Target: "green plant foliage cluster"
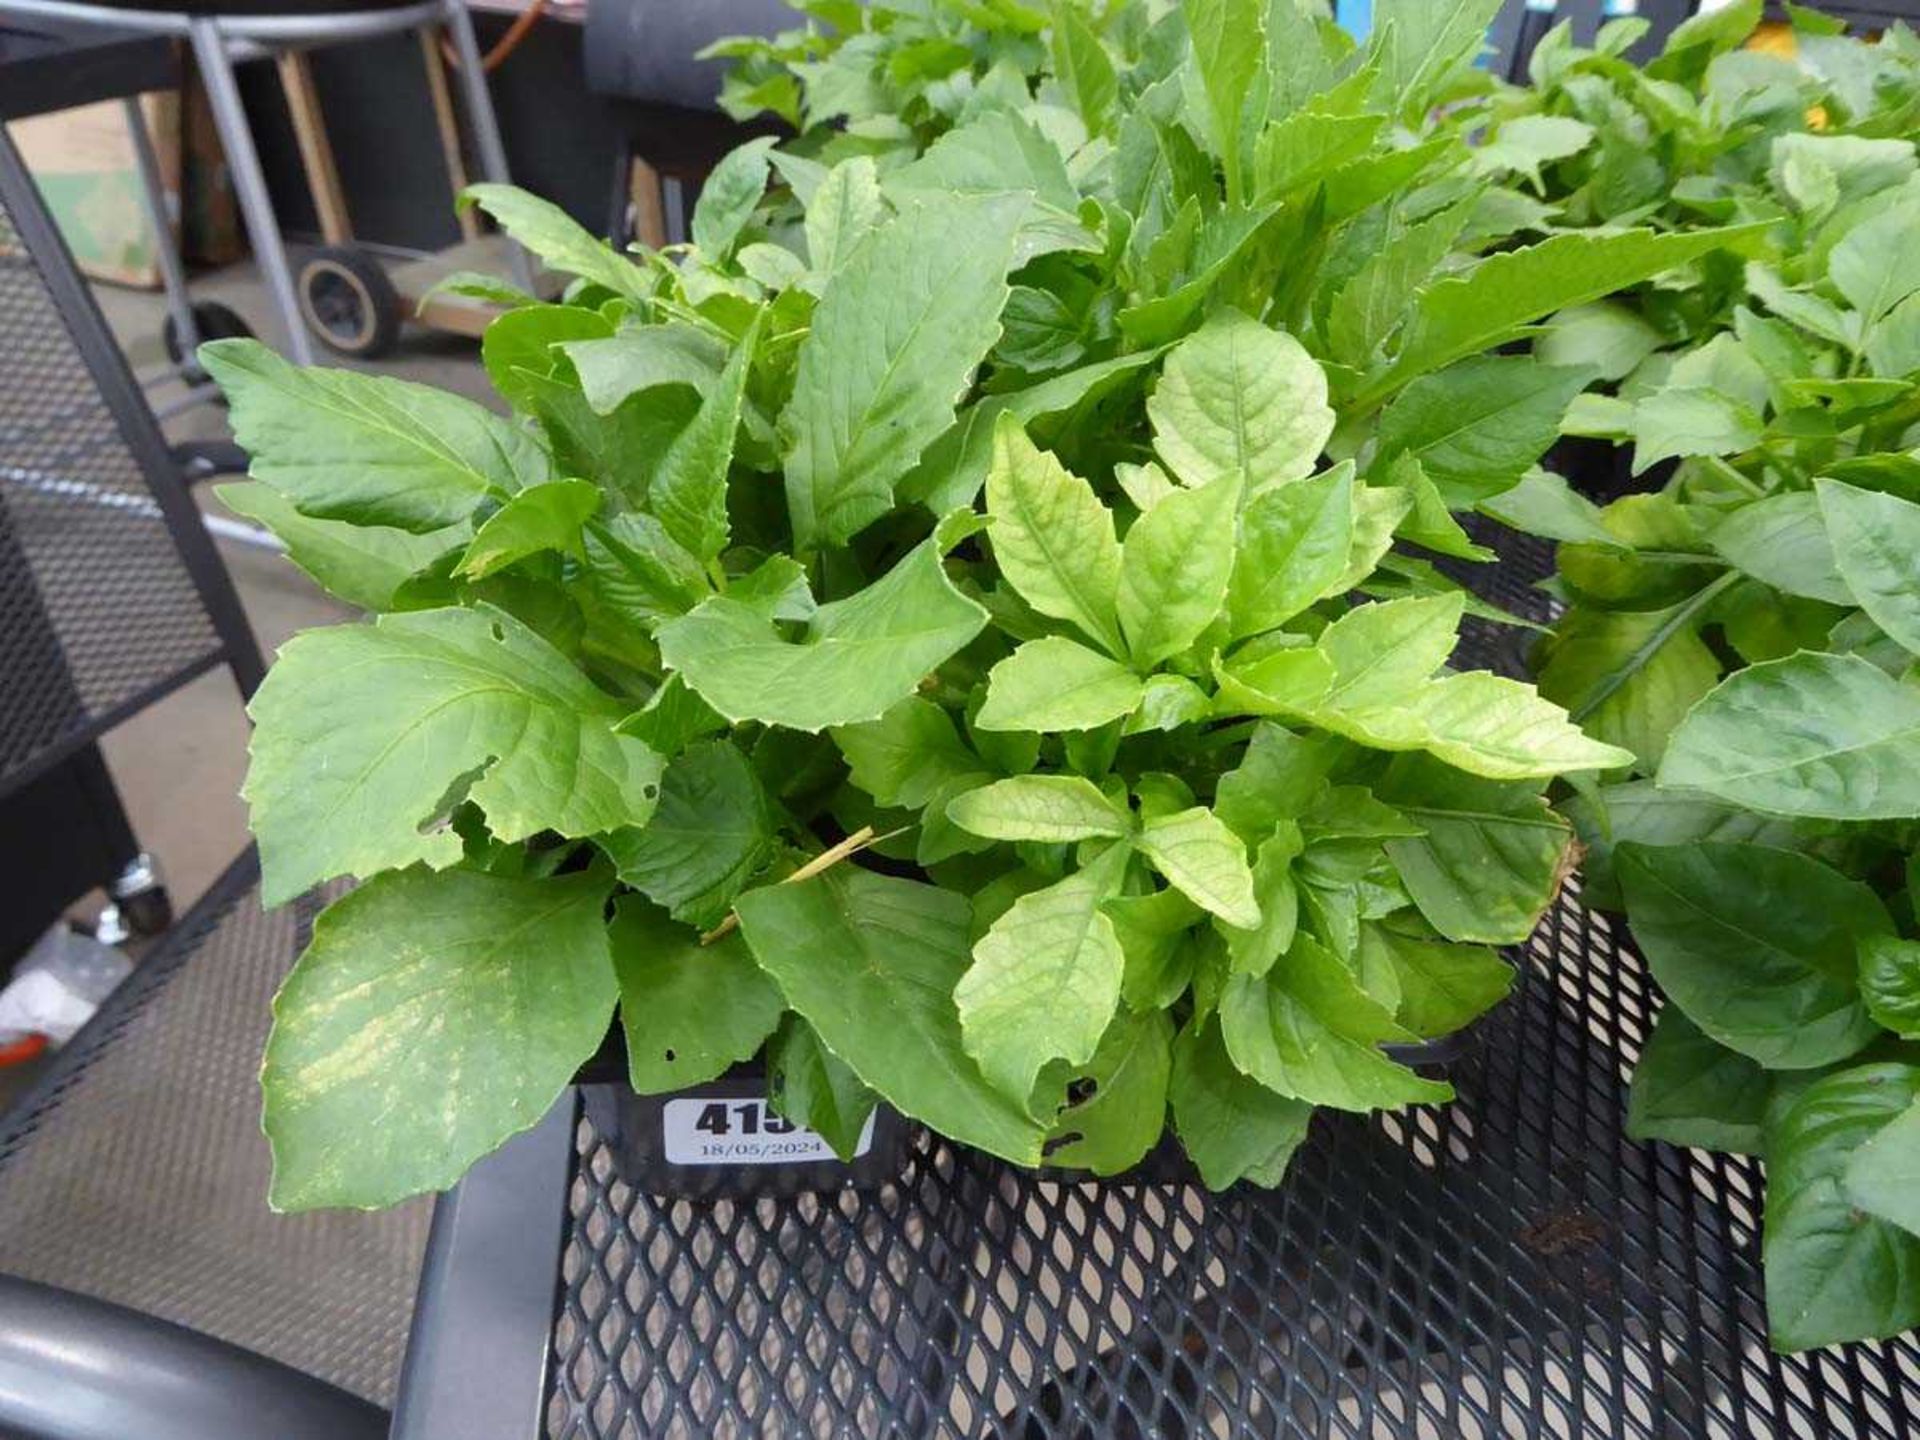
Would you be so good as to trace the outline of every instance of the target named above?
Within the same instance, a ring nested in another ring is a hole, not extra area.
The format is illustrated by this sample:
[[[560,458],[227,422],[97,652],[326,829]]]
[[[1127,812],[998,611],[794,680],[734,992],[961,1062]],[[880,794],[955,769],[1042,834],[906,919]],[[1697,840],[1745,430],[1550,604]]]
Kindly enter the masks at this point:
[[[1514,523],[1560,541],[1557,586],[1568,608],[1538,651],[1540,687],[1593,736],[1634,752],[1634,764],[1569,806],[1588,845],[1582,900],[1624,910],[1667,1000],[1633,1077],[1631,1127],[1638,1136],[1765,1157],[1769,1169],[1764,1243],[1770,1326],[1777,1346],[1796,1349],[1900,1332],[1920,1323],[1920,1214],[1908,1176],[1920,1169],[1919,945],[1911,867],[1920,817],[1915,656],[1920,653],[1920,297],[1920,44],[1903,28],[1870,45],[1804,15],[1797,60],[1738,48],[1759,14],[1755,3],[1695,23],[1644,73],[1612,57],[1619,34],[1592,53],[1544,45],[1524,114],[1494,131],[1491,145],[1532,144],[1542,163],[1542,196],[1572,220],[1763,225],[1747,259],[1554,317],[1533,347],[1542,360],[1578,355],[1599,368],[1603,384],[1570,408],[1568,431],[1628,446],[1643,490],[1598,509],[1542,475],[1492,503]]]
[[[254,468],[228,500],[280,533],[297,565],[374,616],[289,642],[257,697],[249,797],[269,903],[351,874],[279,998],[263,1076],[279,1206],[378,1205],[442,1185],[545,1110],[620,1014],[634,1086],[668,1092],[764,1052],[776,1105],[846,1150],[877,1100],[995,1155],[1111,1173],[1133,1164],[1171,1128],[1209,1184],[1277,1183],[1316,1106],[1358,1112],[1448,1096],[1382,1048],[1452,1031],[1498,1001],[1511,976],[1491,947],[1525,939],[1573,863],[1573,830],[1546,802],[1553,777],[1624,768],[1634,752],[1584,734],[1526,684],[1451,664],[1463,616],[1506,621],[1438,568],[1488,559],[1452,514],[1521,491],[1594,368],[1508,352],[1546,317],[1759,242],[1754,226],[1549,233],[1518,169],[1485,170],[1470,139],[1488,86],[1473,68],[1492,0],[1384,0],[1366,47],[1283,0],[1050,13],[994,0],[847,26],[846,43],[788,67],[806,135],[735,150],[704,186],[685,248],[619,256],[532,196],[482,185],[469,197],[573,285],[560,305],[506,293],[481,355],[508,414],[391,379],[294,368],[246,341],[205,347]],[[970,83],[841,104],[855,38],[882,34],[872,53],[964,13]]]

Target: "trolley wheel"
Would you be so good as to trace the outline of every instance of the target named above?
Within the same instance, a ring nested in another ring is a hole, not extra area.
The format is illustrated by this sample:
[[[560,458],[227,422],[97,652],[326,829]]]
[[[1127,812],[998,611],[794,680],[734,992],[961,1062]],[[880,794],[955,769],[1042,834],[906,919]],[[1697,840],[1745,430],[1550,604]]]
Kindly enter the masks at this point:
[[[373,358],[388,353],[396,344],[401,328],[401,307],[398,294],[382,265],[365,251],[351,247],[330,247],[313,252],[301,266],[297,280],[298,299],[307,327],[321,342],[336,352],[362,358]]]
[[[194,303],[191,308],[196,331],[202,341],[232,338],[252,338],[253,332],[245,320],[231,308],[219,302],[203,301]],[[162,329],[162,340],[166,355],[174,364],[186,367],[189,378],[196,381],[207,379],[194,358],[187,355],[175,318],[169,314]]]
[[[241,319],[237,311],[217,300],[195,300],[194,305],[194,328],[203,340],[253,340],[252,326]],[[180,342],[180,327],[170,315],[159,331],[159,341],[167,350],[167,358],[177,365],[187,365],[192,359]],[[194,372],[200,372],[198,365],[194,365]]]

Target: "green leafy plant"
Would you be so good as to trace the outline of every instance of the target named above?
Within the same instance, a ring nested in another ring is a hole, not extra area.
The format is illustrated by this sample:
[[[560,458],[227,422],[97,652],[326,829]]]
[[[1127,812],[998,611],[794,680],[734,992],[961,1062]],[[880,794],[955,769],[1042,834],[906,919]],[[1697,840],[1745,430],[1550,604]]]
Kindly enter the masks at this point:
[[[620,1015],[634,1087],[672,1091],[764,1052],[774,1103],[846,1151],[878,1097],[956,1139],[1019,1162],[1124,1170],[1172,1128],[1208,1183],[1277,1182],[1316,1105],[1360,1112],[1448,1095],[1380,1048],[1457,1029],[1501,997],[1510,972],[1489,947],[1524,939],[1572,864],[1572,831],[1545,803],[1550,778],[1630,762],[1517,681],[1448,666],[1464,614],[1502,620],[1432,563],[1486,559],[1449,512],[1514,488],[1591,372],[1488,352],[1552,313],[1751,240],[1749,231],[1575,233],[1515,247],[1528,223],[1435,103],[1479,88],[1471,67],[1491,4],[1390,4],[1366,49],[1287,6],[1194,0],[1116,77],[1130,101],[1042,130],[1009,87],[910,157],[788,155],[761,139],[728,156],[702,192],[688,248],[628,259],[521,192],[478,186],[471,197],[573,284],[566,305],[519,304],[491,326],[481,356],[510,415],[392,380],[293,368],[245,341],[206,347],[254,471],[233,501],[281,533],[296,564],[378,616],[291,641],[258,695],[249,795],[270,904],[344,874],[363,882],[326,911],[279,1001],[263,1079],[279,1206],[376,1205],[440,1185],[543,1112]]]
[[[1872,42],[1845,35],[1840,22],[1803,8],[1794,12],[1794,29],[1760,31],[1760,0],[1742,0],[1686,21],[1644,68],[1623,57],[1648,28],[1640,18],[1608,22],[1590,50],[1575,45],[1565,24],[1550,32],[1532,56],[1530,85],[1506,88],[1489,100],[1477,164],[1486,171],[1512,173],[1537,204],[1549,230],[1645,223],[1667,232],[1733,224],[1770,224],[1775,240],[1758,271],[1744,270],[1733,256],[1552,318],[1537,352],[1547,359],[1581,356],[1611,382],[1623,381],[1650,355],[1732,329],[1735,306],[1763,307],[1768,296],[1821,279],[1830,246],[1868,217],[1907,168],[1908,138],[1920,122],[1920,41],[1902,24]],[[1603,406],[1591,419],[1592,433],[1609,436],[1609,418]]]
[[[1560,541],[1557,585],[1569,606],[1539,650],[1539,685],[1594,736],[1633,752],[1633,765],[1569,806],[1589,846],[1582,899],[1623,910],[1667,999],[1633,1077],[1630,1129],[1638,1136],[1765,1157],[1769,1169],[1763,1254],[1773,1343],[1787,1350],[1897,1333],[1920,1323],[1920,1220],[1900,1179],[1920,1161],[1911,1104],[1920,1075],[1913,997],[1920,989],[1911,864],[1920,800],[1913,778],[1914,655],[1920,652],[1920,391],[1920,270],[1911,261],[1920,205],[1909,76],[1913,37],[1899,31],[1877,45],[1834,39],[1817,50],[1827,77],[1769,58],[1722,54],[1699,73],[1713,115],[1737,80],[1755,105],[1761,80],[1777,93],[1760,111],[1782,121],[1679,158],[1700,170],[1669,176],[1675,194],[1719,197],[1766,227],[1765,242],[1693,326],[1672,327],[1691,343],[1667,349],[1653,307],[1571,318],[1536,347],[1614,346],[1617,391],[1576,402],[1569,424],[1632,444],[1634,471],[1672,470],[1664,484],[1598,509],[1545,475],[1492,502],[1509,520]],[[1820,133],[1790,121],[1817,105],[1866,133]],[[1877,76],[1871,105],[1844,77]]]

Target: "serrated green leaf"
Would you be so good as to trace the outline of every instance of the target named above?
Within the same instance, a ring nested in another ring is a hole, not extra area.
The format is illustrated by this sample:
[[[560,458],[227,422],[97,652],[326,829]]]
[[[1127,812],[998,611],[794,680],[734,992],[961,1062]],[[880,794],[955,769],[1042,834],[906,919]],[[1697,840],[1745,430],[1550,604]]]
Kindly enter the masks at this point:
[[[1072,474],[1052,455],[1035,447],[1016,419],[1002,415],[994,430],[992,467],[985,480],[994,554],[1004,577],[1028,604],[1042,614],[1069,621],[1114,656],[1125,654],[1115,610],[1122,560],[1111,513],[1084,480]]]
[[[886,213],[875,162],[871,156],[857,155],[838,164],[828,171],[805,212],[804,231],[813,272],[824,278],[833,276]]]
[[[1877,1218],[1857,1204],[1847,1185],[1852,1163],[1909,1110],[1920,1091],[1920,1070],[1906,1065],[1884,1063],[1850,1068],[1815,1082],[1767,1129],[1768,1180],[1763,1249],[1769,1331],[1776,1349],[1798,1350],[1899,1333],[1920,1323],[1920,1237]]]
[[[723,347],[707,332],[680,322],[625,329],[606,339],[574,341],[561,346],[574,367],[586,402],[596,414],[611,415],[635,396],[649,390],[676,386],[703,396],[717,380],[727,358]]]
[[[1863,937],[1892,931],[1885,908],[1869,888],[1806,856],[1755,845],[1700,844],[1680,849],[1629,844],[1617,847],[1615,861],[1635,937],[1667,994],[1706,1035],[1772,1068],[1797,1069],[1832,1063],[1860,1051],[1877,1033],[1859,994],[1856,950]]]
[[[1566,543],[1589,543],[1616,548],[1620,543],[1600,522],[1598,507],[1585,497],[1572,490],[1565,478],[1537,468],[1529,470],[1515,486],[1478,503],[1477,510],[1518,531]]]
[[[579,553],[583,528],[600,507],[602,496],[598,486],[582,480],[559,480],[529,488],[512,497],[481,524],[467,547],[456,572],[476,581],[528,557],[548,551]]]
[[[768,174],[768,154],[778,139],[773,136],[758,136],[731,150],[712,167],[699,191],[688,227],[694,244],[706,258],[717,263],[725,258],[750,220],[765,188]]]
[[[1762,1125],[1772,1088],[1768,1074],[1756,1060],[1720,1044],[1701,1032],[1678,1005],[1663,1006],[1642,1049],[1632,1080],[1627,1128],[1632,1138],[1756,1156],[1762,1152]]]
[[[200,349],[199,359],[226,395],[235,438],[251,457],[250,476],[277,489],[305,515],[424,533],[465,521],[484,500],[504,501],[515,492],[551,477],[547,454],[523,430],[471,401],[409,382],[337,369],[297,368],[255,340],[212,341]]]
[[[1189,0],[1184,12],[1194,61],[1207,104],[1206,131],[1224,165],[1228,200],[1236,200],[1242,197],[1240,143],[1243,107],[1262,62],[1266,5],[1259,0]]]
[[[1859,955],[1861,987],[1867,1009],[1875,1021],[1905,1039],[1920,1039],[1920,942],[1902,939],[1889,934],[1874,934],[1862,938]]]
[[[602,916],[610,881],[594,872],[542,879],[411,869],[375,876],[321,913],[311,942],[278,994],[262,1072],[263,1126],[275,1155],[270,1203],[280,1212],[333,1207],[378,1208],[421,1192],[448,1188],[476,1160],[540,1119],[603,1040],[618,992]]]
[[[1091,1087],[1090,1095],[1060,1111],[1049,1137],[1047,1159],[1050,1165],[1087,1169],[1098,1175],[1115,1175],[1138,1163],[1159,1141],[1165,1129],[1173,1024],[1162,1010],[1139,1015],[1123,1011],[1113,1020],[1095,1053],[1076,1078]]]
[[[672,441],[653,474],[648,492],[649,506],[669,535],[700,561],[714,560],[726,547],[730,536],[727,505],[727,485],[747,382],[761,328],[762,314],[755,315],[715,385],[707,392],[697,413]]]
[[[1903,1231],[1908,1241],[1920,1236],[1920,1104],[1911,1104],[1863,1142],[1844,1163],[1843,1181],[1847,1199],[1860,1210]]]
[[[1254,891],[1261,918],[1256,926],[1244,929],[1222,927],[1230,968],[1235,972],[1263,976],[1293,942],[1299,921],[1299,896],[1292,865],[1302,850],[1299,827],[1282,825],[1258,846],[1251,869]]]
[[[563,344],[612,337],[614,325],[598,312],[571,305],[535,304],[508,311],[489,323],[481,341],[481,360],[495,389],[516,408],[529,411],[536,409],[541,391],[525,382],[526,374],[550,378],[566,361]]]
[[[988,839],[1014,841],[1068,842],[1100,837],[1124,838],[1133,831],[1133,817],[1083,777],[1059,775],[1027,775],[1000,780],[958,796],[948,803],[947,816],[965,830]]]
[[[1770,496],[1736,510],[1712,531],[1710,539],[1714,549],[1742,572],[1789,594],[1848,606],[1858,603],[1835,562],[1835,547],[1815,496],[1802,491]]]
[[[1868,491],[1825,478],[1816,481],[1819,514],[1825,521],[1833,556],[1844,583],[1842,587],[1887,634],[1910,651],[1920,653],[1920,505],[1891,494]]]
[[[1624,379],[1639,363],[1667,342],[1660,332],[1634,308],[1625,302],[1606,300],[1574,306],[1555,314],[1545,323],[1533,346],[1536,357],[1549,366],[1583,366],[1591,368],[1598,379],[1611,383]]]
[[[1381,416],[1376,467],[1402,454],[1414,456],[1450,506],[1462,509],[1510,489],[1555,441],[1568,405],[1593,376],[1589,368],[1553,368],[1526,357],[1478,356],[1412,382],[1394,399]]]
[[[1381,967],[1392,973],[1399,1000],[1393,1016],[1398,1025],[1418,1036],[1431,1039],[1453,1033],[1488,1011],[1506,997],[1514,985],[1515,970],[1494,951],[1481,945],[1451,943],[1435,939],[1423,929],[1418,933],[1403,920],[1397,918],[1382,922],[1361,923],[1359,957],[1362,974]]]
[[[688,614],[658,627],[662,659],[716,710],[736,722],[750,719],[810,732],[879,718],[886,710],[911,694],[924,676],[968,643],[986,625],[987,611],[953,587],[942,567],[940,535],[921,543],[882,578],[848,598],[820,606],[799,642],[790,642],[756,608],[725,596],[712,597]]]
[[[1868,326],[1872,326],[1896,306],[1920,289],[1920,256],[1915,255],[1911,239],[1920,224],[1920,203],[1910,202],[1894,206],[1848,230],[1829,255],[1829,278]]]
[[[1378,0],[1373,15],[1372,57],[1378,69],[1375,91],[1399,117],[1410,120],[1424,112],[1478,56],[1485,45],[1488,30],[1498,10],[1498,0]]]
[[[863,724],[834,727],[832,737],[849,763],[852,782],[882,806],[918,809],[928,804],[936,793],[966,778],[986,778],[982,761],[962,742],[948,713],[935,703],[914,695],[889,708],[880,718]]]
[[[1231,976],[1220,998],[1220,1028],[1227,1050],[1237,1068],[1275,1093],[1352,1112],[1452,1099],[1452,1086],[1423,1078],[1389,1058],[1376,1047],[1383,1041],[1407,1039],[1409,1034],[1361,986],[1351,970],[1327,949],[1303,935],[1265,977]]]
[[[930,886],[842,866],[808,880],[762,888],[741,896],[736,906],[747,941],[790,1005],[810,1022],[824,1044],[890,1104],[954,1139],[1023,1165],[1039,1163],[1043,1130],[986,1080],[964,1047],[952,993],[968,964],[968,905],[964,898]]]
[[[589,523],[583,531],[587,580],[581,595],[644,633],[650,633],[659,621],[688,613],[710,593],[708,580],[698,561],[675,542],[655,516],[632,512]]]
[[[1235,927],[1252,928],[1261,919],[1245,848],[1241,841],[1209,808],[1196,807],[1144,823],[1134,842],[1155,870],[1197,905]]]
[[[977,116],[943,134],[916,159],[884,175],[881,186],[888,197],[903,206],[920,199],[968,195],[1003,195],[1009,192],[1029,191],[1034,200],[1070,219],[1080,200],[1059,150],[1031,124],[1017,115],[1001,109]]]
[[[604,241],[585,230],[558,206],[511,185],[485,183],[469,185],[461,194],[460,206],[477,205],[496,221],[509,236],[554,269],[581,278],[627,298],[645,300],[651,293],[653,283],[645,270],[615,253]]]
[[[1770,814],[1852,820],[1905,818],[1920,815],[1920,694],[1859,656],[1805,653],[1753,666],[1728,678],[1689,712],[1672,737],[1658,775],[1662,787],[1701,790],[1734,804]]]
[[[1699,634],[1713,594],[1704,589],[1677,606],[1651,611],[1573,610],[1546,641],[1539,676],[1540,695],[1559,705],[1596,740],[1626,747],[1645,770],[1658,768],[1683,718],[1716,684],[1722,666]]]
[[[1502,944],[1524,943],[1554,899],[1573,859],[1571,825],[1550,809],[1534,783],[1493,781],[1466,774],[1421,755],[1397,757],[1377,789],[1378,795],[1425,832],[1419,836],[1387,839],[1384,847],[1416,905],[1434,928],[1450,940]]]
[[[664,911],[630,894],[619,899],[607,935],[618,981],[630,1085],[640,1094],[666,1094],[716,1078],[732,1066],[757,1054],[780,1020],[784,1005],[779,991],[761,971],[738,933],[702,946],[697,930],[670,920]]]
[[[280,492],[259,481],[217,485],[212,492],[229,510],[266,528],[286,546],[287,559],[329,593],[359,608],[376,612],[392,608],[397,590],[410,578],[466,543],[472,531],[463,523],[416,535],[403,530],[316,519],[301,513]]]
[[[1741,398],[1703,387],[1680,387],[1662,390],[1634,404],[1630,429],[1635,441],[1633,471],[1637,475],[1663,460],[1689,456],[1719,456],[1736,454],[1759,444],[1766,430],[1760,415]]]
[[[1041,1069],[1056,1058],[1076,1066],[1090,1061],[1119,1004],[1125,960],[1112,922],[1100,907],[1117,893],[1128,859],[1124,845],[1111,847],[1067,879],[1019,897],[974,946],[972,963],[953,991],[965,1046],[988,1080],[1004,1094],[1027,1106]]]
[[[420,861],[441,869],[461,858],[461,839],[438,823],[462,797],[481,806],[493,837],[509,844],[548,830],[580,838],[643,822],[652,814],[662,770],[661,758],[640,741],[614,733],[623,709],[527,627],[491,606],[385,615],[376,622],[308,632],[288,642],[248,709],[256,724],[245,794],[261,851],[264,903],[281,904],[326,878],[347,874],[367,876]]]
[[[1220,312],[1168,354],[1162,376],[1147,406],[1160,456],[1184,485],[1201,486],[1234,471],[1244,476],[1250,497],[1269,487],[1304,478],[1313,470],[1334,426],[1324,373],[1298,341],[1231,308]]]
[[[1115,609],[1135,666],[1144,671],[1188,648],[1217,617],[1225,603],[1235,555],[1236,515],[1243,484],[1238,473],[1228,473],[1199,487],[1173,493],[1134,523],[1123,546]]]
[[[1078,367],[1021,390],[981,397],[962,411],[959,421],[925,451],[919,462],[897,486],[898,496],[923,504],[937,515],[957,507],[972,507],[988,477],[993,459],[994,438],[1000,415],[1007,414],[1022,424],[1077,409],[1125,383],[1133,374],[1158,359],[1159,350],[1148,350]]]
[[[598,838],[598,845],[614,862],[620,879],[670,911],[676,921],[704,930],[719,924],[737,893],[770,859],[775,825],[767,798],[747,758],[727,739],[697,744],[667,763],[656,810],[644,826],[626,827]]]
[[[1442,279],[1422,292],[1403,347],[1389,371],[1363,392],[1362,400],[1381,397],[1405,382],[1464,357],[1491,349],[1521,334],[1529,323],[1553,312],[1593,300],[1689,262],[1720,247],[1747,245],[1762,228],[1752,226],[1659,235],[1645,230],[1559,234],[1535,245],[1487,257],[1464,276]]]
[[[861,244],[826,288],[799,353],[792,397],[780,423],[789,441],[785,484],[797,547],[843,544],[891,507],[894,484],[911,468],[924,448],[946,430],[977,366],[998,335],[1015,235],[1028,203],[1023,194],[927,199],[881,225]]]
[[[1190,1019],[1174,1043],[1169,1084],[1169,1104],[1180,1140],[1210,1189],[1223,1190],[1243,1179],[1271,1188],[1279,1184],[1295,1151],[1306,1138],[1313,1107],[1279,1095],[1241,1073],[1229,1058],[1217,1024],[1211,1017]]]
[[[1554,115],[1524,114],[1501,122],[1475,151],[1472,164],[1477,172],[1491,175],[1507,169],[1525,176],[1537,192],[1542,189],[1541,167],[1577,155],[1594,142],[1595,128],[1577,119]]]
[[[1261,199],[1279,198],[1319,182],[1370,151],[1386,117],[1375,114],[1333,114],[1299,109],[1265,128],[1255,141],[1253,191]]]
[[[799,1016],[789,1013],[781,1022],[766,1048],[769,1102],[779,1114],[818,1133],[843,1160],[853,1160],[868,1118],[878,1104],[878,1096],[842,1061],[823,1045],[817,1033]]]
[[[1046,637],[1024,643],[990,672],[987,698],[974,722],[981,730],[1047,732],[1092,730],[1134,712],[1144,698],[1144,681],[1128,667],[1062,637]]]
[[[1392,751],[1423,750],[1463,770],[1492,779],[1517,780],[1620,765],[1632,760],[1628,752],[1589,739],[1569,722],[1566,713],[1523,684],[1480,671],[1427,678],[1452,647],[1464,600],[1457,593],[1372,603],[1350,612],[1325,630],[1313,647],[1284,650],[1220,670],[1220,713],[1293,716],[1375,748]]]
[[[1077,5],[1057,3],[1053,9],[1051,43],[1053,71],[1090,133],[1103,132],[1107,115],[1118,99],[1119,87],[1113,63],[1098,35]]]

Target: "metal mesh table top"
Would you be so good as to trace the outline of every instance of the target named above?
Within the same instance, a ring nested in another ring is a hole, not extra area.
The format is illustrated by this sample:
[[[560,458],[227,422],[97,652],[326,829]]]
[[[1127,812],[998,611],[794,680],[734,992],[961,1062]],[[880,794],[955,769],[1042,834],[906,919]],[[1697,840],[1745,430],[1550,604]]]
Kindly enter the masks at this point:
[[[741,1202],[657,1200],[627,1187],[588,1120],[579,1118],[542,1419],[551,1440],[729,1436],[1310,1437],[1607,1437],[1612,1440],[1913,1437],[1920,1422],[1920,1349],[1910,1339],[1786,1359],[1768,1351],[1758,1256],[1763,1187],[1758,1165],[1625,1138],[1626,1080],[1658,1006],[1648,975],[1616,923],[1583,909],[1571,893],[1513,959],[1519,984],[1447,1073],[1459,1092],[1453,1105],[1362,1117],[1323,1112],[1279,1190],[1047,1181],[922,1133],[899,1180],[876,1191]],[[1475,578],[1487,599],[1544,619],[1545,546],[1508,539],[1504,564]],[[1497,627],[1475,627],[1465,642],[1482,663],[1512,671],[1520,648]]]

